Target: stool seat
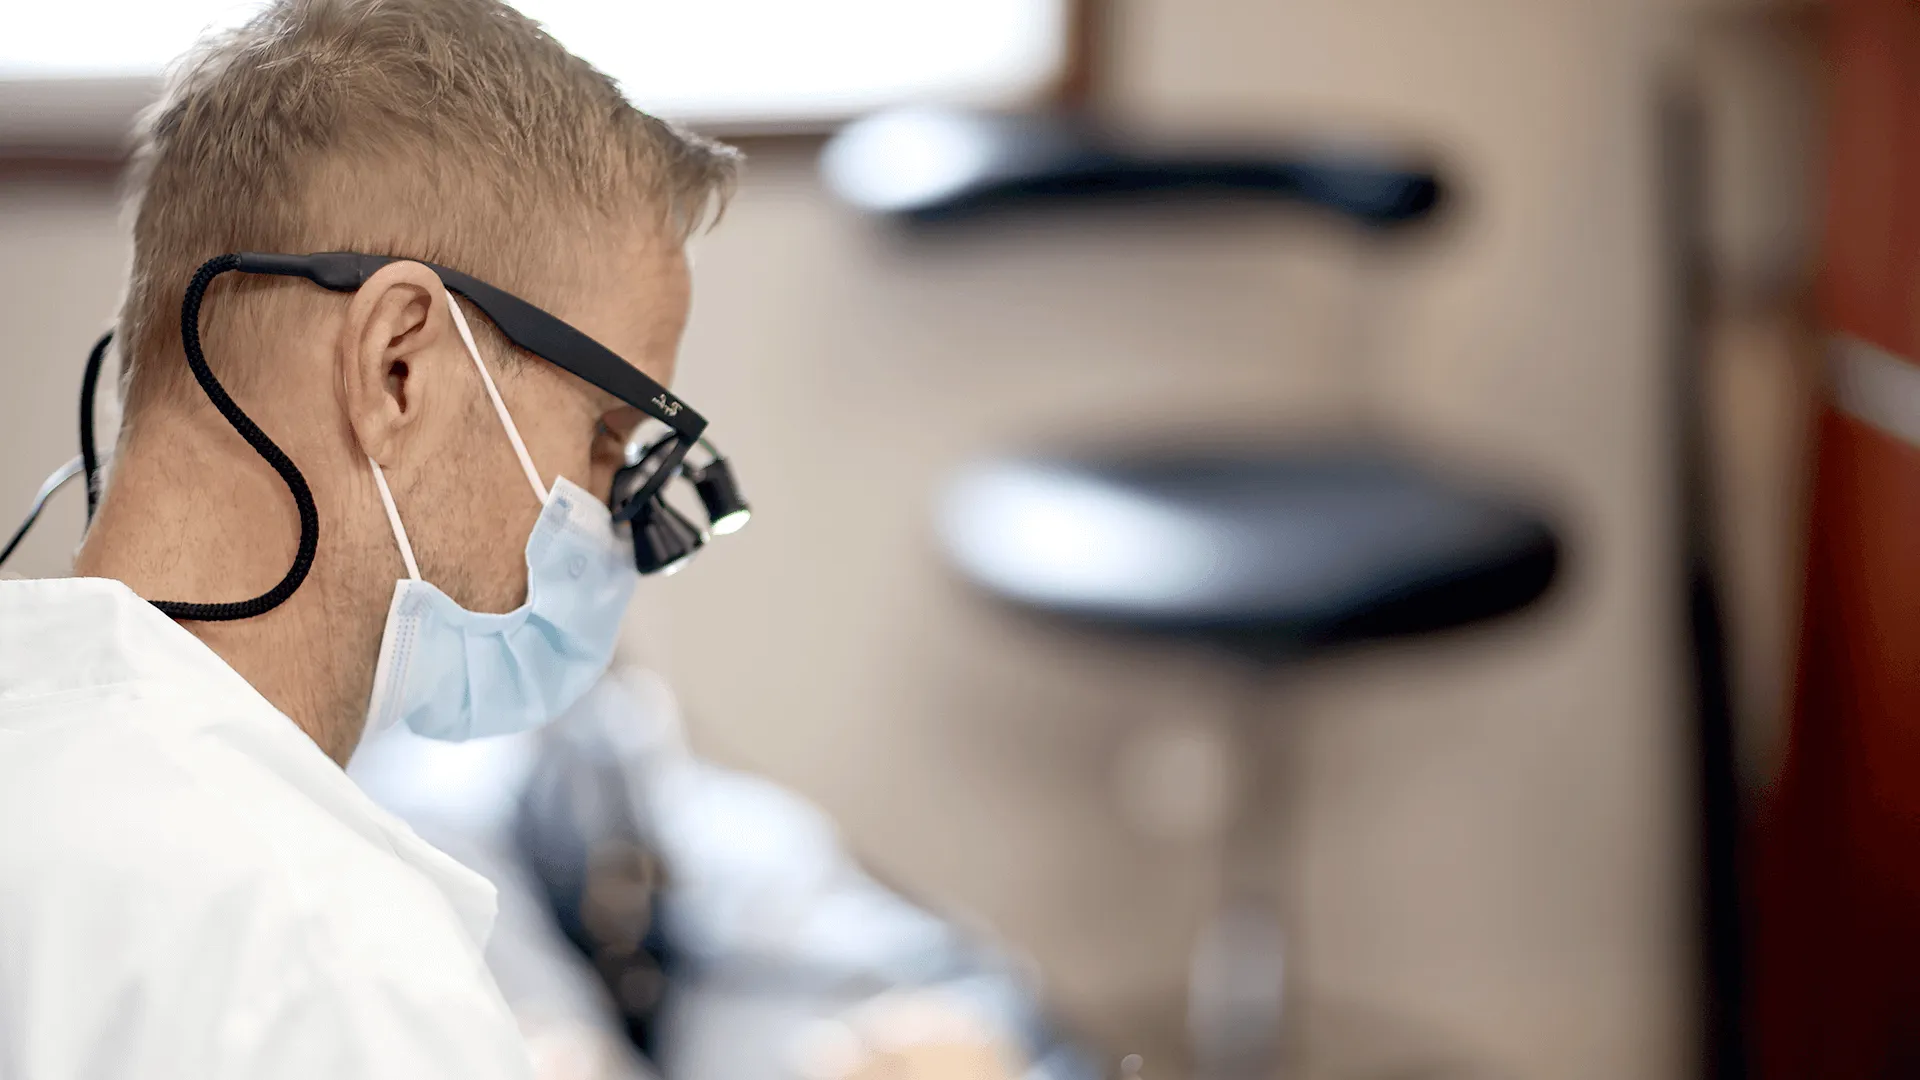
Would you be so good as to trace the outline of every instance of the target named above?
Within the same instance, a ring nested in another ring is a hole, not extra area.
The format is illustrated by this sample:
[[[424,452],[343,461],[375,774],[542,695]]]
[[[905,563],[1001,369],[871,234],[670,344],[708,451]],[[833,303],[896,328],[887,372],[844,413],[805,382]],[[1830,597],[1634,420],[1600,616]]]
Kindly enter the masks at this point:
[[[1180,452],[999,460],[968,468],[951,488],[941,508],[940,532],[949,555],[964,576],[991,594],[1029,611],[1107,629],[1287,653],[1465,626],[1522,609],[1546,592],[1560,564],[1560,542],[1544,519],[1507,499],[1448,481],[1404,460],[1372,454],[1292,451],[1237,453]]]

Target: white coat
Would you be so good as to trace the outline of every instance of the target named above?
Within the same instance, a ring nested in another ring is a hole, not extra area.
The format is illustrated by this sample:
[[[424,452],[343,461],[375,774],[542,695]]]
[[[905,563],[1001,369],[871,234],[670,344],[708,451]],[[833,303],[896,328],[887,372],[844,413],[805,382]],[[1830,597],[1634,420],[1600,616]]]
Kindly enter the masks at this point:
[[[374,804],[314,742],[202,643],[116,581],[67,579],[0,582],[0,1080],[106,1080],[110,1078],[503,1080],[531,1075],[527,1049],[481,958],[496,908],[494,889]]]

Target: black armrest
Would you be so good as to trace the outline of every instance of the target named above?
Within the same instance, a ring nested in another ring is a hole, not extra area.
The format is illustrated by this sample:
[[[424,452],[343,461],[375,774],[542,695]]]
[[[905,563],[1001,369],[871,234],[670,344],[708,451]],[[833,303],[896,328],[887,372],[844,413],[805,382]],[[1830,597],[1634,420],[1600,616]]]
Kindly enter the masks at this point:
[[[848,125],[826,148],[821,164],[828,184],[846,201],[864,210],[920,223],[966,219],[1018,207],[1045,209],[1095,201],[1191,201],[1229,197],[1267,199],[1319,208],[1372,228],[1401,225],[1429,218],[1442,200],[1442,183],[1433,170],[1378,156],[1302,148],[1191,150],[1157,148],[1072,118],[993,115],[913,108],[880,114]]]

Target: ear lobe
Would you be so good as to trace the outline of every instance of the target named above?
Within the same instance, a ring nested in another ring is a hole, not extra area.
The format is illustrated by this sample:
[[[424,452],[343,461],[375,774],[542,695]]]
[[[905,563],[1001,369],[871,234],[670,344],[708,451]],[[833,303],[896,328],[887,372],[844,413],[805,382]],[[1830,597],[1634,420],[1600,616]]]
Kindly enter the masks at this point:
[[[337,342],[342,407],[363,453],[391,469],[405,453],[407,443],[420,429],[423,415],[438,402],[430,387],[441,364],[436,363],[448,333],[447,292],[434,274],[419,263],[400,263],[384,266],[351,296]]]

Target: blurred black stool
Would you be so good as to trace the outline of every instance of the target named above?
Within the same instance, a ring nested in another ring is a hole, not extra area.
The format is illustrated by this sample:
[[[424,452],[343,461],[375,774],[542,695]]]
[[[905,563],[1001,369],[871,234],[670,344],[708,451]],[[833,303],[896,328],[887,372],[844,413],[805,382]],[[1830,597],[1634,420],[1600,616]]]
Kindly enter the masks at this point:
[[[1442,478],[1386,451],[1317,451],[1221,453],[1127,451],[1108,456],[1003,461],[974,468],[959,481],[945,505],[942,526],[949,555],[972,582],[1023,612],[1075,629],[1140,637],[1172,646],[1204,646],[1252,667],[1263,690],[1281,670],[1339,648],[1481,623],[1528,606],[1546,591],[1559,565],[1559,543],[1545,521],[1508,500]],[[1017,116],[908,108],[859,121],[840,132],[822,152],[822,176],[841,199],[908,232],[930,234],[998,215],[1059,217],[1085,205],[1289,205],[1331,214],[1377,245],[1417,232],[1448,202],[1448,187],[1422,155],[1313,145],[1175,145],[1078,116]],[[1298,1004],[1287,1000],[1281,936],[1270,891],[1244,870],[1273,861],[1261,827],[1287,785],[1257,774],[1245,785],[1252,798],[1225,827],[1222,908],[1195,950],[1188,1021],[1203,1080],[1265,1080],[1302,1057]],[[1252,749],[1270,717],[1265,694],[1249,697],[1237,733],[1245,764],[1273,771]],[[1372,1070],[1369,1077],[1459,1076],[1444,1067]],[[1353,315],[1370,326],[1379,316],[1372,291]],[[1356,374],[1368,358],[1356,355],[1347,365]]]
[[[1019,611],[1068,628],[1213,649],[1268,675],[1347,646],[1435,633],[1485,622],[1527,607],[1547,592],[1560,564],[1560,544],[1547,522],[1520,505],[1387,457],[1331,452],[1171,452],[1090,457],[1010,459],[977,466],[961,476],[942,507],[941,534],[950,557],[969,581]],[[1268,1080],[1312,1052],[1296,1027],[1295,990],[1286,972],[1280,909],[1256,870],[1274,857],[1266,830],[1274,813],[1272,763],[1251,749],[1273,716],[1264,694],[1251,698],[1237,729],[1249,794],[1225,824],[1220,909],[1194,951],[1188,1006],[1193,1052],[1204,1080]],[[1395,1067],[1395,1077],[1441,1074]]]

